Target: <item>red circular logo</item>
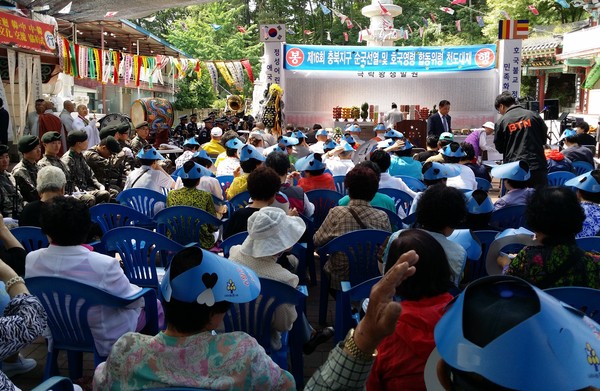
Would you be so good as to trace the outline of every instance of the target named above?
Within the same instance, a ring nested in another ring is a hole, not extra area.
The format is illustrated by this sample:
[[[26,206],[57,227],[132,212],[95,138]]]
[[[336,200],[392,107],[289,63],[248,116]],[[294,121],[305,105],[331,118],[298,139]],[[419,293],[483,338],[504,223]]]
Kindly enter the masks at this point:
[[[481,68],[486,68],[494,64],[495,60],[495,54],[491,49],[487,48],[483,48],[478,51],[477,52],[475,56],[475,61],[477,66]]]
[[[286,60],[289,65],[295,67],[299,66],[303,63],[304,59],[304,54],[302,50],[298,48],[292,48],[287,52],[286,56]]]
[[[268,31],[268,33],[269,37],[274,38],[278,35],[278,30],[275,28],[270,28]]]

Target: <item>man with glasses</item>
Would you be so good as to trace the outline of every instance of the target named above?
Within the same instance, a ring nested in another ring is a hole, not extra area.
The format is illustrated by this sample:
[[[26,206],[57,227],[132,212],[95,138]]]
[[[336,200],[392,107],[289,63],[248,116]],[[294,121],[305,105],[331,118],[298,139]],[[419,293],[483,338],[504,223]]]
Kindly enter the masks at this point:
[[[503,154],[503,163],[525,160],[529,165],[531,176],[527,186],[537,188],[547,184],[547,169],[543,146],[547,141],[547,126],[544,121],[537,113],[525,109],[518,105],[514,96],[506,91],[496,97],[495,102],[495,108],[502,117],[497,121],[494,142],[497,151]]]

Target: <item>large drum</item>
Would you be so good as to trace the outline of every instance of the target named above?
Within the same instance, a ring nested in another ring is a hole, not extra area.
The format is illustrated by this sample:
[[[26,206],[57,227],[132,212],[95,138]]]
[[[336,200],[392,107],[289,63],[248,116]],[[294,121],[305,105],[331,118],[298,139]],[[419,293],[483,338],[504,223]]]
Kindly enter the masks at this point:
[[[174,121],[174,113],[172,104],[168,100],[160,98],[141,98],[133,102],[131,109],[131,119],[134,125],[134,126],[143,121],[147,121],[152,132],[166,127],[171,128]]]

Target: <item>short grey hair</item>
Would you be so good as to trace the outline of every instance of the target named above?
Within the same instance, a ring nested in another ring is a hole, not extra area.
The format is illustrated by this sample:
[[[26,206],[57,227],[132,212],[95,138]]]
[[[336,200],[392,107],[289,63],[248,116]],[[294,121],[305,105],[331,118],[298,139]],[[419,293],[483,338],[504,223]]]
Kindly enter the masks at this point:
[[[36,188],[39,195],[45,192],[50,192],[59,191],[65,187],[66,183],[66,177],[64,172],[60,168],[52,166],[45,166],[39,170],[37,177],[37,184]]]

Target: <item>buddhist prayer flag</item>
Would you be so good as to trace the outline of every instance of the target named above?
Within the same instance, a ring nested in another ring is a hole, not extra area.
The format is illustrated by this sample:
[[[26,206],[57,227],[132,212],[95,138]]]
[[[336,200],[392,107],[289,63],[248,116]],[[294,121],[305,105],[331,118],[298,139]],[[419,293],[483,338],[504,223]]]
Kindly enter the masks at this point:
[[[424,17],[422,17],[422,19],[424,27],[428,27],[428,22],[426,18]]]
[[[247,32],[247,30],[242,26],[237,26],[238,31],[239,31],[243,34]]]
[[[389,11],[381,4],[382,3],[378,1],[378,3],[381,9],[382,13],[382,15],[390,15]]]
[[[539,12],[534,5],[529,5],[528,8],[534,15],[539,15]]]
[[[499,23],[499,28],[498,39],[526,39],[528,36],[529,25],[528,20],[500,20]]]
[[[480,27],[484,27],[485,23],[484,22],[483,16],[478,15],[477,17],[476,15],[476,20],[478,24]]]
[[[461,32],[461,22],[460,20],[456,20],[455,22],[456,28],[458,32]]]
[[[347,32],[343,32],[345,42],[348,42],[349,37]]]
[[[447,7],[440,7],[440,10],[451,15],[453,15],[455,11],[451,8]]]
[[[435,15],[432,13],[430,13],[430,16],[433,22],[433,23],[437,23],[437,21]]]
[[[346,22],[346,25],[348,29],[352,29],[353,27],[352,21],[348,18],[347,18],[345,22]]]
[[[453,0],[451,3],[451,5],[464,4],[468,3],[467,2],[467,0]]]
[[[328,15],[330,12],[331,14],[331,10],[323,4],[321,3],[319,4],[321,9],[323,13],[323,14]]]

